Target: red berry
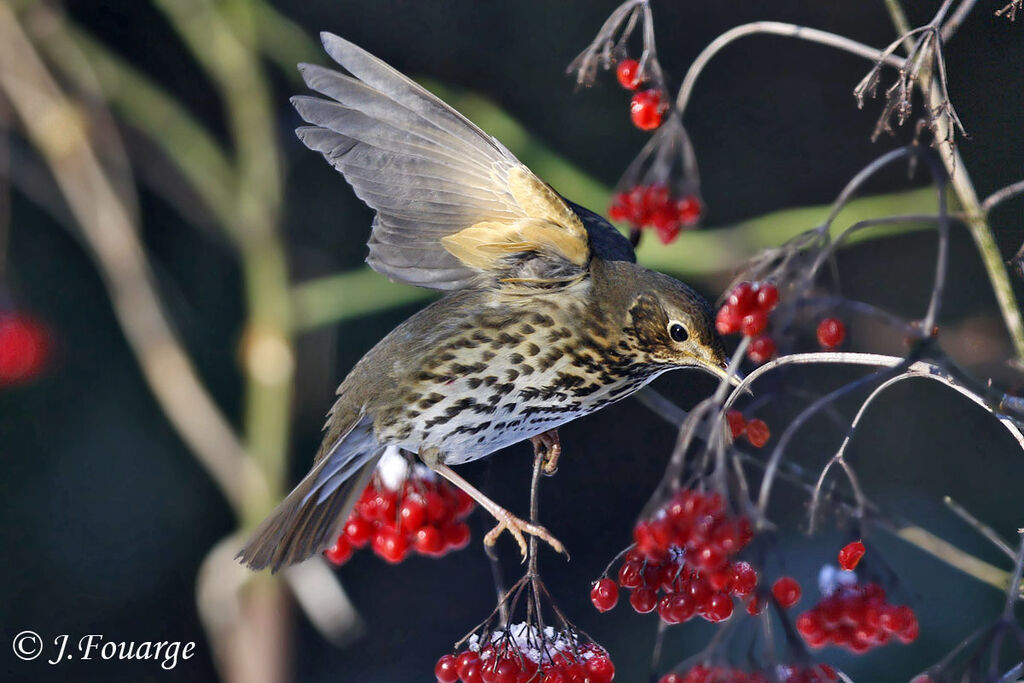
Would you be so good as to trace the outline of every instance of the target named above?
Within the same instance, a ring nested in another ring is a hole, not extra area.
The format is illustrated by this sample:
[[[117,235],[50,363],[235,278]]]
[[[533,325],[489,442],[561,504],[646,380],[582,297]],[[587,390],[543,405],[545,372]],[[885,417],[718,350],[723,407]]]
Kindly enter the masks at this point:
[[[371,520],[389,524],[393,524],[396,518],[397,496],[396,492],[385,490],[377,490],[367,503],[364,513]]]
[[[752,593],[756,587],[757,581],[757,576],[756,572],[750,564],[746,562],[741,561],[733,564],[732,569],[733,575],[732,588],[732,592],[738,596],[744,597]]]
[[[456,499],[455,512],[456,519],[462,519],[466,517],[472,512],[475,507],[475,502],[470,496],[460,489],[455,490]]]
[[[771,311],[777,304],[779,297],[778,289],[774,284],[768,283],[763,283],[758,287],[757,294],[757,305],[759,309],[767,313]]]
[[[695,195],[688,195],[676,201],[676,216],[679,222],[685,226],[691,226],[696,224],[701,217],[703,210],[700,200]]]
[[[373,523],[360,516],[353,513],[348,520],[344,529],[344,533],[350,544],[356,547],[362,547],[371,540],[374,530]]]
[[[629,193],[622,192],[616,194],[613,202],[609,210],[609,217],[613,220],[619,221],[628,219],[630,203],[629,200]]]
[[[643,581],[642,565],[638,563],[628,561],[623,563],[618,573],[619,584],[624,588],[636,588],[642,585]]]
[[[746,428],[746,434],[749,441],[754,447],[759,448],[765,445],[770,438],[770,430],[768,426],[763,420],[755,418],[747,423]]]
[[[344,535],[340,535],[335,544],[325,551],[325,556],[331,563],[339,566],[348,561],[351,557],[353,552],[353,548],[347,540]]]
[[[727,412],[727,420],[734,440],[743,434],[746,428],[746,422],[742,413],[738,410],[732,409]]]
[[[610,683],[614,678],[615,669],[611,660],[605,655],[600,654],[586,660],[584,666],[587,676],[588,683]]]
[[[659,221],[658,216],[654,216],[654,227],[660,241],[666,245],[672,243],[678,236],[680,232],[680,228],[678,222],[672,221]]]
[[[480,659],[477,653],[470,651],[466,651],[459,655],[457,659],[457,671],[460,677],[466,680],[466,677],[464,671],[472,664],[479,664]]]
[[[457,683],[460,677],[457,668],[457,661],[453,654],[448,654],[441,657],[436,664],[434,671],[436,679],[439,683]]]
[[[845,340],[846,333],[844,324],[838,318],[826,318],[821,321],[817,328],[817,338],[819,343],[823,348],[830,349],[838,347]]]
[[[44,326],[36,320],[20,314],[0,313],[0,386],[15,384],[33,379],[42,371],[48,359],[50,347],[49,336]]]
[[[726,564],[727,560],[725,554],[719,546],[712,544],[708,544],[700,548],[696,556],[696,563],[704,571],[711,572],[720,569]]]
[[[865,553],[865,545],[860,541],[856,541],[848,544],[841,549],[838,554],[838,562],[842,569],[849,571],[855,569],[861,559]]]
[[[799,602],[802,593],[800,585],[794,578],[786,576],[780,578],[775,581],[772,587],[772,594],[781,606],[788,609]]]
[[[721,307],[716,316],[716,330],[721,334],[732,334],[739,331],[742,318],[731,305],[726,304]]]
[[[400,562],[404,559],[408,549],[408,544],[405,538],[401,533],[394,529],[389,527],[381,527],[374,536],[372,544],[373,551],[380,557],[390,563],[395,564]]]
[[[630,603],[634,610],[642,615],[653,611],[658,604],[657,594],[655,590],[648,587],[634,589],[630,596]]]
[[[519,672],[519,665],[511,656],[507,656],[484,665],[482,672],[484,683],[516,683]]]
[[[427,519],[431,524],[442,525],[450,519],[451,513],[443,497],[438,493],[431,491],[426,494],[424,498],[426,515]]]
[[[616,71],[616,75],[619,82],[625,89],[632,90],[636,90],[641,83],[639,65],[639,61],[632,59],[624,59],[618,65]]]
[[[767,326],[768,321],[768,317],[766,312],[759,310],[754,310],[743,317],[740,326],[740,330],[745,336],[754,337],[762,333]]]
[[[663,118],[663,113],[666,108],[662,100],[662,92],[657,89],[649,89],[635,93],[630,103],[630,113],[633,124],[638,128],[646,131],[655,129],[661,125]]]
[[[414,532],[425,524],[427,515],[426,507],[423,501],[417,497],[407,497],[402,503],[399,509],[399,521],[401,530],[409,533]]]
[[[729,619],[733,613],[734,607],[732,598],[726,593],[717,592],[712,594],[708,600],[702,605],[703,609],[702,614],[707,621],[714,623],[720,622]]]
[[[732,568],[726,565],[726,567],[718,571],[713,572],[707,575],[707,579],[713,590],[728,592],[732,589],[733,575]]]
[[[747,353],[748,357],[756,364],[760,365],[771,359],[776,354],[776,345],[773,339],[767,335],[763,335],[753,339],[750,343]]]
[[[727,300],[727,305],[734,309],[737,315],[742,318],[754,308],[756,304],[757,294],[750,282],[741,282],[731,292]]]
[[[618,587],[615,582],[608,578],[603,578],[593,584],[591,592],[591,600],[599,612],[606,612],[614,608],[617,603],[619,592]]]
[[[460,669],[460,678],[463,683],[483,683],[483,663],[479,660],[477,660],[466,666],[465,669]]]
[[[448,524],[441,528],[441,533],[445,546],[450,550],[454,551],[463,549],[468,546],[470,540],[471,534],[470,530],[467,524],[459,522]]]
[[[417,530],[413,535],[413,544],[417,552],[423,555],[430,556],[438,556],[444,553],[445,547],[444,539],[441,532],[438,528],[431,526],[424,526]]]

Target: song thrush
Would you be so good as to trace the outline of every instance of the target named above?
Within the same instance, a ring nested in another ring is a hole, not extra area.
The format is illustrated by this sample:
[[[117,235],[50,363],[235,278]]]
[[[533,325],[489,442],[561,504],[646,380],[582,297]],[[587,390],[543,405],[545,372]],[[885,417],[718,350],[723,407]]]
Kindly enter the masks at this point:
[[[338,389],[312,470],[255,532],[239,556],[253,568],[279,568],[305,559],[331,545],[386,448],[415,452],[432,469],[467,492],[499,521],[488,542],[507,528],[525,550],[523,532],[562,547],[545,529],[517,518],[482,494],[450,468],[531,437],[537,447],[558,448],[556,427],[632,394],[666,370],[696,366],[724,377],[726,358],[708,304],[684,283],[636,265],[631,243],[599,216],[562,198],[493,138],[417,84],[353,44],[326,32],[321,38],[328,54],[351,75],[304,63],[299,68],[309,88],[331,99],[301,96],[291,100],[308,126],[297,129],[297,136],[341,172],[361,199],[376,211],[366,262],[392,280],[450,292],[394,329],[357,363]]]

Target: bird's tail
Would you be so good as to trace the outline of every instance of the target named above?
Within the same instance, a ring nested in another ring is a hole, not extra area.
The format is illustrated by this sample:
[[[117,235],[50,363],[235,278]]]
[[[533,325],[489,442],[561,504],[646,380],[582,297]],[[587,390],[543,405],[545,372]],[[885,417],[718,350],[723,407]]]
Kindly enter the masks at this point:
[[[365,488],[384,450],[373,435],[372,421],[364,416],[336,441],[310,472],[258,527],[236,557],[256,571],[269,567],[273,573],[286,566],[300,562],[330,547],[336,539],[346,519]]]

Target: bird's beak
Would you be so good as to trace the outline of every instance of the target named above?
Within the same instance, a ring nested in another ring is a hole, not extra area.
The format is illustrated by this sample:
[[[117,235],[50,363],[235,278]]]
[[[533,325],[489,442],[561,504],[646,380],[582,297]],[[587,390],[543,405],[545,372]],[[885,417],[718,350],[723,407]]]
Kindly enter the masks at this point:
[[[722,379],[726,379],[735,387],[739,386],[744,381],[744,376],[738,373],[729,376],[727,371],[728,367],[728,360],[717,363],[711,363],[704,365],[704,368],[716,376]]]
[[[724,380],[728,380],[732,386],[738,386],[743,380],[742,375],[730,375],[726,372],[728,369],[728,364],[723,363],[721,366],[705,366],[711,373],[711,374]]]

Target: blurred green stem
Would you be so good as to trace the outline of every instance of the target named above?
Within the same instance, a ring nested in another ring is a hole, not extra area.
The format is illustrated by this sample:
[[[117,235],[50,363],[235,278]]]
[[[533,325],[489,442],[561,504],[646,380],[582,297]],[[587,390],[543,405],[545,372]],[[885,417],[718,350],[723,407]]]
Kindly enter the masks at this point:
[[[219,89],[224,102],[234,150],[235,202],[231,214],[224,217],[224,227],[235,240],[242,259],[249,318],[242,344],[242,361],[247,381],[244,425],[248,449],[265,470],[275,498],[281,495],[285,484],[294,367],[286,256],[277,232],[281,193],[281,182],[273,112],[259,53],[252,48],[255,38],[248,3],[241,1],[230,2],[232,21],[228,23],[219,7],[210,0],[153,0]],[[262,501],[247,511],[242,521],[243,528],[254,525],[270,511]]]

